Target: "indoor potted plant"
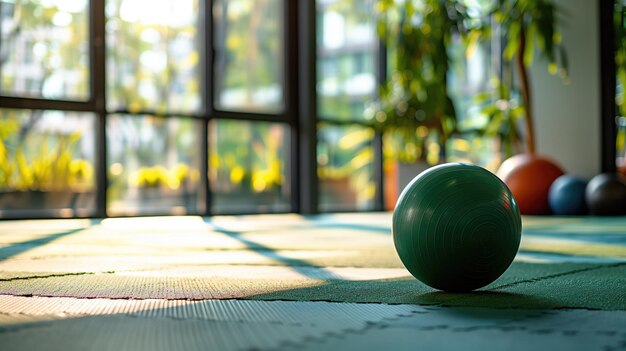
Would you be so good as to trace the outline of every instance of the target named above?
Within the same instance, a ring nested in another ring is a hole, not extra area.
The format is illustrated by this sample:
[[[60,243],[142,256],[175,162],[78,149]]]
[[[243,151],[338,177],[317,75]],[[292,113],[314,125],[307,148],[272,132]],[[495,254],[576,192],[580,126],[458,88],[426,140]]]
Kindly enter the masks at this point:
[[[552,181],[564,173],[556,163],[536,153],[536,143],[529,70],[528,69],[537,55],[549,61],[548,69],[551,74],[559,74],[563,80],[567,82],[567,58],[558,29],[558,17],[560,13],[556,5],[549,0],[497,0],[489,16],[505,35],[505,45],[500,59],[503,65],[502,76],[498,85],[493,103],[485,108],[490,121],[484,129],[493,133],[502,133],[505,129],[509,144],[520,145],[519,140],[523,138],[525,149],[518,145],[516,150],[518,154],[504,161],[497,173],[512,190],[522,213],[531,214],[549,214],[549,208],[547,196]],[[470,45],[487,36],[491,37],[492,27],[488,21],[467,31]],[[522,101],[517,101],[513,93],[517,91]]]
[[[88,160],[75,157],[74,152],[77,144],[81,137],[79,131],[71,134],[52,134],[48,132],[28,134],[18,120],[11,118],[0,119],[0,211],[9,210],[50,210],[67,209],[76,210],[83,207],[88,207],[95,197],[93,189],[94,175],[93,167]],[[33,146],[35,139],[38,143]]]
[[[366,109],[365,116],[373,125],[384,133],[386,159],[392,159],[397,166],[397,188],[401,189],[416,175],[430,165],[446,161],[446,143],[449,136],[456,130],[456,112],[448,91],[447,80],[450,58],[447,50],[455,32],[463,32],[467,14],[457,1],[448,0],[398,1],[382,0],[375,5],[379,15],[377,26],[379,36],[387,48],[392,68],[381,87],[378,99]]]
[[[505,128],[510,129],[506,136],[513,145],[523,139],[524,149],[519,145],[515,146],[515,153],[526,152],[530,154],[536,153],[535,131],[529,68],[537,55],[549,62],[548,70],[552,74],[558,74],[566,83],[568,78],[567,68],[567,56],[561,41],[561,34],[558,29],[558,8],[549,0],[498,0],[488,16],[494,21],[482,21],[480,25],[468,29],[468,51],[472,51],[474,46],[481,40],[490,39],[496,25],[504,35],[505,45],[501,55],[502,70],[493,91],[480,95],[479,100],[489,99],[493,103],[486,106],[484,110],[489,118],[489,123],[484,130],[497,131]],[[524,127],[515,131],[520,119]],[[520,95],[520,102],[515,95]]]

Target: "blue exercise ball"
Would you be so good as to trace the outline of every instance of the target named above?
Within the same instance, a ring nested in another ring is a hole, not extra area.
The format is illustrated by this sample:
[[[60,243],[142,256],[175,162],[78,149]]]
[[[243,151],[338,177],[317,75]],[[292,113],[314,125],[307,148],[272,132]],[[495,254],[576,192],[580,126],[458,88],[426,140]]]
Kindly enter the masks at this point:
[[[587,206],[585,196],[585,192],[587,185],[586,181],[578,177],[571,175],[564,175],[557,178],[550,187],[548,195],[550,207],[553,213],[557,215],[583,215],[587,213]]]

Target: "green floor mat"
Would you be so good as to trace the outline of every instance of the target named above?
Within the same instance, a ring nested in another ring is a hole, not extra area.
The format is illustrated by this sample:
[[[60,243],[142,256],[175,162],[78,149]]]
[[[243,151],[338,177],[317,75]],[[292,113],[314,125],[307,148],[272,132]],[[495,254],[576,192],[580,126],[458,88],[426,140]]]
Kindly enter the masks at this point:
[[[451,294],[438,292],[422,284],[409,275],[400,262],[392,245],[389,213],[310,216],[292,215],[215,217],[210,219],[196,217],[131,218],[96,221],[0,221],[0,293],[4,295],[131,299],[235,299],[325,301],[521,308],[579,308],[613,310],[626,310],[626,217],[604,219],[589,217],[524,217],[522,246],[515,262],[501,278],[481,291],[468,294]]]

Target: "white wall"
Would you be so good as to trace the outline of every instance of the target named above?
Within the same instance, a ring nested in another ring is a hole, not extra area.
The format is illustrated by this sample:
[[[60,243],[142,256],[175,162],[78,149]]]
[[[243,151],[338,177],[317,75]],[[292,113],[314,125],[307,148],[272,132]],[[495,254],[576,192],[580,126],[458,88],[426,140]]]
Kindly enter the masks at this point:
[[[538,153],[552,158],[564,168],[566,172],[589,178],[600,172],[600,56],[598,6],[597,1],[587,0],[555,0],[556,4],[562,8],[566,14],[564,24],[560,26],[563,36],[563,42],[566,48],[569,61],[570,84],[564,85],[559,77],[550,75],[547,70],[547,62],[536,58],[530,71]]]

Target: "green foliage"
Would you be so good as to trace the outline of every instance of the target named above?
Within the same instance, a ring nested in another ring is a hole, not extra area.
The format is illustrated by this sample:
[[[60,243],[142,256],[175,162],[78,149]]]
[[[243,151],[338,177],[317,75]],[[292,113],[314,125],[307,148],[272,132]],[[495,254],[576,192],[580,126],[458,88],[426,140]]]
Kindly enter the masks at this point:
[[[378,127],[400,136],[406,146],[402,149],[417,150],[400,157],[408,158],[417,157],[424,159],[428,156],[424,149],[427,140],[434,133],[440,145],[444,145],[449,135],[456,130],[456,112],[447,88],[447,75],[450,63],[448,49],[453,34],[465,32],[465,22],[468,17],[464,7],[459,2],[450,0],[410,0],[404,1],[382,0],[377,3],[377,9],[380,15],[377,28],[379,35],[388,48],[394,52],[392,64],[393,70],[380,90],[380,99],[366,111],[366,116]]]
[[[13,11],[2,11],[4,15],[9,14],[13,17],[5,17],[3,23],[2,57],[0,57],[0,67],[2,75],[1,88],[6,91],[39,95],[49,98],[65,98],[87,100],[89,96],[88,47],[87,43],[89,30],[88,15],[88,6],[82,11],[69,13],[62,11],[57,3],[48,1],[26,0],[15,0],[13,4],[5,2],[0,4],[3,9],[12,7]],[[29,78],[26,88],[19,87],[24,80],[13,70],[2,67],[8,61],[19,66],[28,60],[32,60],[41,68],[41,73]],[[54,92],[44,92],[44,86],[55,74],[64,70],[72,73],[75,79],[64,81],[65,87]],[[71,23],[66,26],[58,26],[54,24],[54,17],[62,12],[71,17]],[[17,46],[24,45],[34,52],[29,55],[22,50],[17,50]]]
[[[223,12],[220,23],[227,32],[224,39],[229,61],[224,79],[224,87],[232,88],[239,87],[246,87],[250,92],[263,86],[267,86],[276,83],[275,79],[281,75],[280,71],[281,67],[275,64],[275,59],[280,57],[281,47],[281,41],[270,39],[281,36],[281,29],[280,20],[273,18],[273,12],[277,10],[277,0],[257,0],[255,1],[240,1],[239,6],[246,8],[246,10],[230,11],[237,14],[228,16],[229,6],[236,7],[237,4],[229,4],[229,1],[219,1]]]
[[[372,99],[372,91],[368,89],[355,90],[349,87],[364,77],[375,77],[375,52],[374,45],[377,38],[370,38],[368,34],[374,33],[376,20],[372,15],[372,9],[377,0],[338,0],[321,2],[317,8],[318,23],[316,30],[318,53],[316,58],[318,91],[318,115],[326,120],[349,121],[363,121],[365,109]],[[340,43],[331,43],[326,41],[336,37],[343,37],[344,41]],[[338,17],[342,19],[343,25],[339,26],[330,19]],[[360,47],[364,45],[368,45],[367,50]],[[333,87],[327,90],[323,87]],[[367,28],[367,33],[362,29]],[[354,44],[358,46],[355,50]]]
[[[528,78],[529,73],[527,69],[537,56],[548,61],[548,71],[552,74],[558,74],[566,83],[568,79],[568,64],[566,52],[562,44],[562,36],[558,30],[560,9],[549,0],[497,0],[487,17],[495,20],[494,26],[498,27],[504,36],[504,49],[501,56],[502,70],[501,74],[502,80],[494,78],[493,90],[477,96],[476,102],[484,107],[480,113],[488,118],[482,129],[484,135],[490,137],[498,135],[502,143],[503,150],[506,156],[523,151],[520,141],[522,134],[526,136],[526,150],[532,153],[535,148],[532,109],[531,105],[532,95]],[[482,40],[492,40],[491,36],[494,31],[490,22],[484,21],[479,25],[469,28],[467,36],[468,54]],[[517,66],[518,79],[513,79],[513,65]],[[522,121],[525,128],[524,133],[518,129]],[[515,86],[516,81],[519,86]]]
[[[148,167],[140,167],[131,177],[131,185],[142,188],[168,188],[174,190],[178,189],[187,182],[196,182],[199,178],[199,174],[197,170],[191,170],[188,165],[182,163],[178,163],[170,170],[160,165]]]
[[[547,60],[549,64],[548,70],[552,74],[559,74],[563,79],[567,79],[567,71],[568,65],[566,52],[562,44],[562,36],[557,27],[559,22],[558,16],[561,10],[550,0],[498,0],[492,12],[492,16],[505,34],[506,44],[503,54],[504,60],[511,61],[517,56],[521,56],[525,66],[530,66],[537,55]]]
[[[488,8],[481,13],[476,13],[476,6],[468,11],[464,1],[456,0],[380,0],[376,7],[381,15],[378,24],[379,34],[393,54],[392,71],[380,92],[380,99],[368,109],[366,116],[377,126],[400,136],[399,148],[394,151],[400,159],[408,160],[418,158],[436,161],[436,157],[429,156],[429,151],[438,150],[444,157],[446,141],[453,132],[478,132],[487,137],[499,136],[506,154],[521,151],[520,139],[522,135],[527,136],[527,148],[534,151],[534,134],[531,111],[531,95],[527,68],[537,56],[549,61],[548,70],[567,81],[567,56],[561,41],[562,37],[558,29],[560,10],[549,0],[493,0],[489,6],[483,1],[478,8]],[[454,34],[461,34],[469,56],[481,42],[492,40],[492,35],[499,32],[504,33],[504,49],[501,57],[502,67],[501,78],[493,78],[492,90],[477,97],[476,102],[483,110],[470,122],[458,123],[453,103],[449,96],[446,81],[451,62],[447,49]],[[513,80],[513,64],[517,65],[519,77]],[[527,129],[524,134],[517,127],[523,121]],[[440,148],[428,146],[435,142]]]
[[[270,123],[248,122],[220,120],[215,126],[215,137],[211,140],[215,143],[210,146],[210,152],[209,159],[210,171],[209,175],[211,182],[221,189],[244,191],[250,191],[258,193],[279,190],[284,183],[284,157],[283,130],[280,125]]]
[[[372,143],[374,136],[374,129],[355,125],[349,126],[338,126],[326,123],[319,123],[318,128],[317,159],[318,164],[317,173],[320,182],[327,184],[321,187],[333,187],[329,184],[341,184],[345,187],[342,191],[348,193],[354,193],[356,204],[365,204],[372,200],[376,194],[377,185],[372,177],[372,170],[374,158]],[[331,197],[336,195],[331,193]],[[320,200],[324,202],[329,200]]]
[[[282,54],[284,49],[282,40],[284,28],[280,17],[282,2],[277,0],[241,0],[237,1],[229,0],[214,1],[213,12],[214,16],[215,62],[215,82],[214,86],[217,104],[227,103],[225,92],[232,95],[229,104],[234,104],[239,108],[258,111],[260,109],[280,110],[280,105],[269,104],[262,98],[254,96],[266,90],[280,89],[283,65]]]
[[[485,122],[472,125],[463,126],[461,129],[465,131],[475,131],[479,133],[484,137],[491,138],[497,137],[501,144],[501,149],[506,159],[514,154],[521,152],[521,136],[517,127],[525,116],[525,109],[512,94],[510,87],[496,78],[492,79],[493,92],[484,92],[476,95],[475,101],[478,105],[483,106],[479,115],[468,121],[471,122],[477,119],[483,120]]]
[[[193,20],[183,21],[179,13],[173,14],[174,20],[158,20],[147,13],[129,13],[128,9],[137,6],[132,0],[108,0],[107,5],[107,49],[108,76],[106,80],[107,86],[107,105],[110,110],[127,110],[131,112],[152,111],[159,113],[174,112],[197,113],[200,107],[200,56],[197,48],[188,48],[182,43],[188,43],[198,35],[197,22]],[[152,6],[159,8],[155,12],[160,14],[165,6],[177,6],[174,2],[164,1],[155,1]],[[192,1],[193,13],[199,13],[198,2]],[[146,62],[155,63],[153,67]]]
[[[374,134],[372,129],[359,127],[345,128],[334,126],[330,124],[322,123],[318,128],[321,134],[318,143],[318,175],[320,179],[339,179],[348,178],[357,174],[363,173],[368,174],[369,170],[368,168],[373,161],[373,153],[371,148],[371,144]],[[335,142],[323,134],[336,133],[339,132],[341,136]]]
[[[20,125],[17,120],[9,118],[0,120],[0,189],[25,191],[32,190],[48,191],[52,190],[83,189],[93,186],[93,176],[94,172],[92,164],[85,159],[74,158],[73,154],[77,143],[81,137],[80,133],[76,132],[69,135],[53,135],[49,132],[23,137],[19,135]],[[35,149],[31,145],[36,145]]]

